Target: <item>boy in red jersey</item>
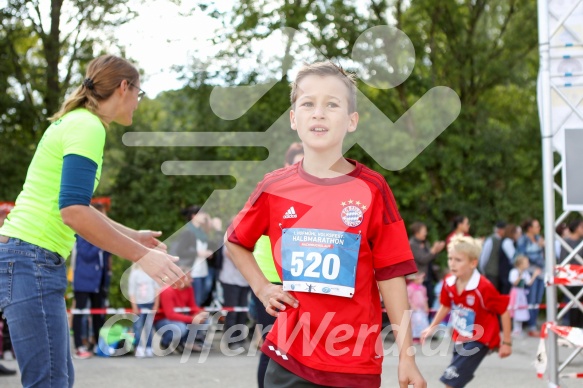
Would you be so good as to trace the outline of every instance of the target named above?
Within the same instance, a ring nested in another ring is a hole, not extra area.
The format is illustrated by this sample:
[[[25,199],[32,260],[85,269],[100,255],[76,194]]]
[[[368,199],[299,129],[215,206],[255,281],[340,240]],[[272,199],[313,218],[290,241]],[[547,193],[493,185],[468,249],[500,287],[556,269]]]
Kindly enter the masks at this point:
[[[452,361],[440,379],[447,387],[460,388],[464,386],[473,379],[475,371],[486,355],[494,349],[498,349],[499,356],[503,358],[511,355],[511,321],[508,309],[509,299],[507,295],[501,295],[493,285],[483,276],[476,269],[481,250],[480,246],[473,238],[466,236],[453,236],[448,251],[448,263],[451,273],[445,278],[441,293],[441,306],[431,324],[422,334],[422,340],[426,339],[451,310],[451,321],[453,328],[453,339],[455,343]],[[503,335],[502,343],[500,339],[500,329],[497,315],[501,316]]]
[[[427,387],[410,352],[411,342],[408,301],[404,276],[416,272],[404,225],[389,187],[382,176],[355,161],[345,159],[342,154],[342,145],[345,135],[356,130],[358,119],[356,108],[356,88],[354,78],[331,62],[311,64],[301,69],[292,85],[290,121],[292,129],[297,131],[304,147],[304,158],[302,162],[267,174],[228,230],[226,243],[233,260],[269,313],[278,317],[262,348],[270,358],[265,378],[265,387],[318,386],[349,387],[379,387],[383,355],[379,290],[385,302],[389,319],[393,323],[399,349],[398,375],[400,387]],[[250,252],[261,235],[269,235],[275,264],[284,285],[273,285],[262,274]]]

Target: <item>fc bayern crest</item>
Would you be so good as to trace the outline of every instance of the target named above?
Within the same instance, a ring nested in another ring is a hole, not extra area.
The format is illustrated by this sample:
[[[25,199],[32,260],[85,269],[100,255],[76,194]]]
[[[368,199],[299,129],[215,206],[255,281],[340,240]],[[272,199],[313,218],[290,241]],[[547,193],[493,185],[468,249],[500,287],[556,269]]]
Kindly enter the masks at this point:
[[[475,296],[473,295],[468,295],[466,298],[466,302],[469,306],[473,306],[475,302]]]
[[[341,214],[342,221],[349,227],[355,227],[361,224],[363,220],[363,213],[361,209],[357,206],[352,205],[348,205],[343,208]]]

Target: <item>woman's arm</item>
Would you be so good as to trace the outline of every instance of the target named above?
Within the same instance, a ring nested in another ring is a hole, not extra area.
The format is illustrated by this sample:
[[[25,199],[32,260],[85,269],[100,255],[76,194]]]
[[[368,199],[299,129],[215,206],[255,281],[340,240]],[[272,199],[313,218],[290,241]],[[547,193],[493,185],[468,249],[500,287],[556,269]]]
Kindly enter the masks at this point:
[[[91,207],[96,213],[104,219],[115,229],[122,234],[132,239],[149,248],[155,248],[160,249],[165,251],[167,249],[166,245],[158,240],[157,237],[161,236],[163,232],[157,231],[143,230],[137,231],[133,229],[123,225],[113,220],[101,212],[96,209]]]
[[[161,285],[175,284],[182,277],[182,272],[173,262],[178,259],[156,249],[151,249],[121,233],[112,226],[100,212],[88,206],[82,205],[71,205],[61,209],[61,215],[64,223],[95,246],[133,262],[139,261],[146,273]]]

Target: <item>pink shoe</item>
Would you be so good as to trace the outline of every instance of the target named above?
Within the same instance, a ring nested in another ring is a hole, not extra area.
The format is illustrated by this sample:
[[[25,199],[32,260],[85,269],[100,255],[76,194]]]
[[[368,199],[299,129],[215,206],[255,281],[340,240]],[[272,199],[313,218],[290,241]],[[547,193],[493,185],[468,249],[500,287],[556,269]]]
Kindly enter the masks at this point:
[[[87,359],[92,357],[92,353],[88,351],[85,347],[82,346],[77,349],[73,355],[74,358],[79,359]]]

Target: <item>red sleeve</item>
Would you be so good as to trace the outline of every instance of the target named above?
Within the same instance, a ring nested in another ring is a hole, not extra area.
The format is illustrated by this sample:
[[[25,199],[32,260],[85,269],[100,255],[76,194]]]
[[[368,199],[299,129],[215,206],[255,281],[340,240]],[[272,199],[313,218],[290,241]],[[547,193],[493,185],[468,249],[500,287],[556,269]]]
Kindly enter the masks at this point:
[[[267,234],[269,223],[269,213],[268,194],[262,191],[263,181],[258,184],[258,185],[244,207],[235,218],[227,230],[227,238],[229,242],[239,245],[252,252],[257,241],[262,235]]]
[[[414,259],[410,246],[404,222],[399,214],[395,200],[389,187],[383,178],[380,183],[381,187],[376,190],[371,211],[371,218],[368,231],[373,257],[373,268],[380,269],[384,267],[390,267]],[[416,272],[416,270],[408,273]],[[403,276],[403,274],[397,276]]]
[[[407,260],[396,264],[381,268],[375,269],[375,279],[378,281],[388,280],[396,277],[405,276],[412,274],[417,272],[417,267],[414,260]]]
[[[160,304],[163,310],[164,319],[165,318],[172,321],[176,321],[183,322],[188,324],[192,323],[192,319],[191,315],[185,315],[181,313],[175,311],[175,308],[180,307],[187,307],[185,306],[179,306],[177,302],[178,300],[178,290],[174,290],[169,287],[160,294]]]
[[[451,308],[451,299],[447,290],[447,283],[446,285],[445,280],[446,279],[442,280],[442,287],[440,297],[440,301],[441,305],[446,307]]]
[[[483,281],[482,278],[479,285],[483,287],[482,296],[484,300],[484,304],[487,309],[499,315],[503,314],[508,309],[509,301],[509,295],[501,295],[495,287],[488,281]]]

